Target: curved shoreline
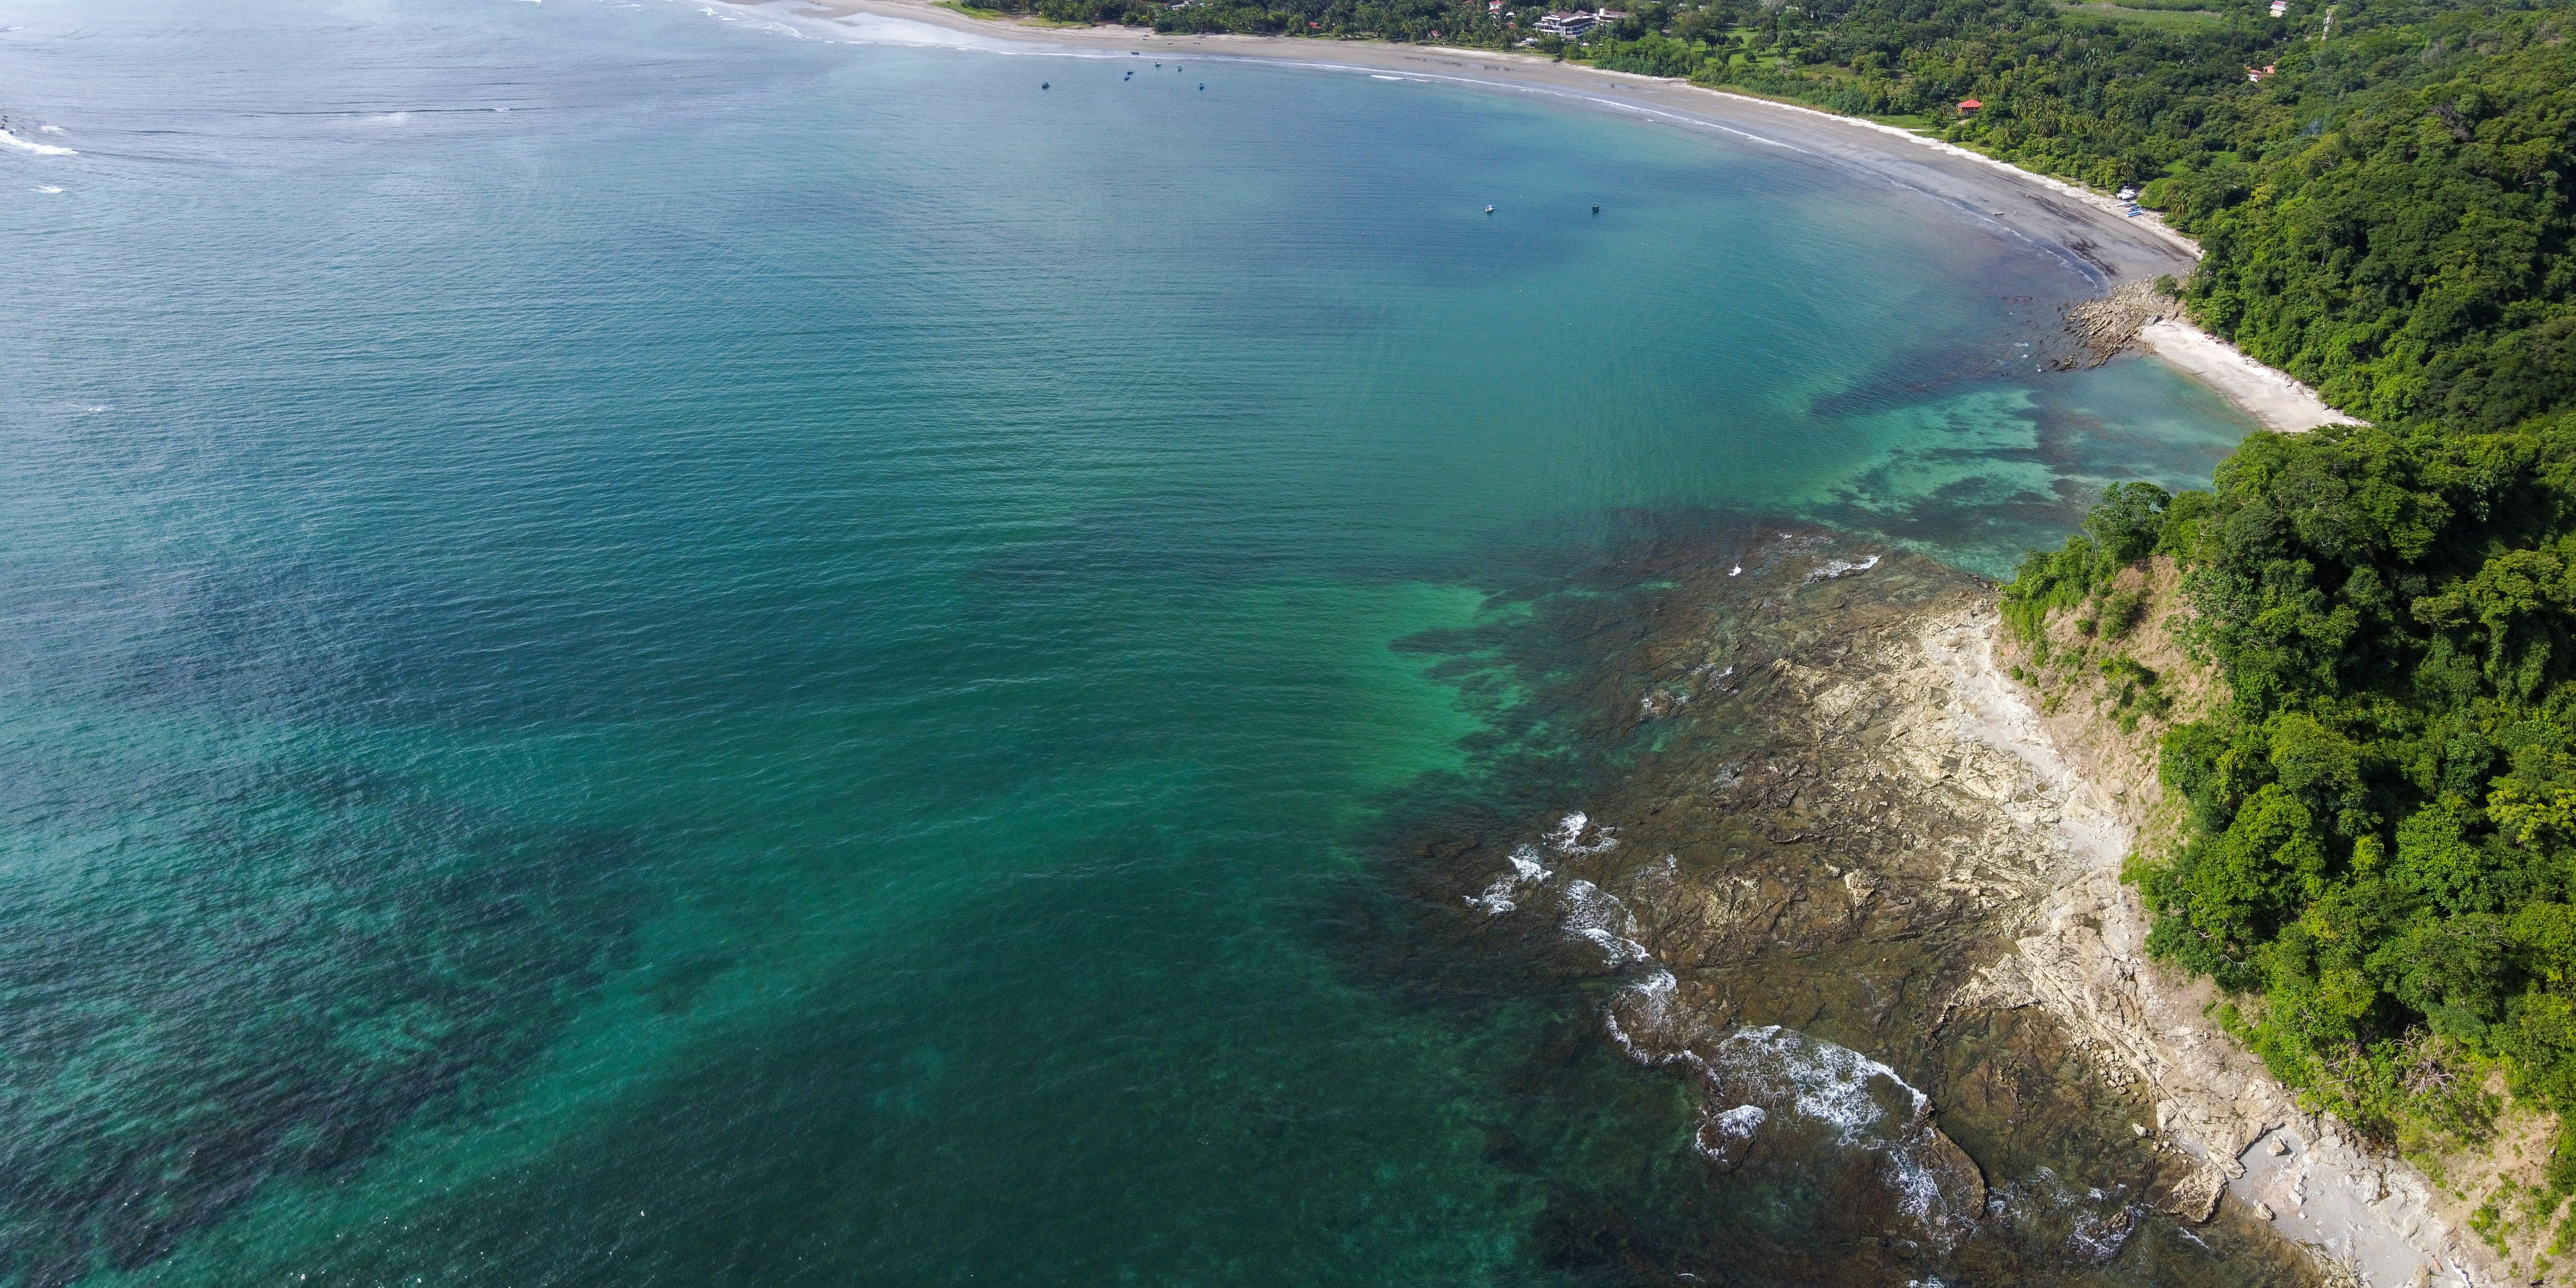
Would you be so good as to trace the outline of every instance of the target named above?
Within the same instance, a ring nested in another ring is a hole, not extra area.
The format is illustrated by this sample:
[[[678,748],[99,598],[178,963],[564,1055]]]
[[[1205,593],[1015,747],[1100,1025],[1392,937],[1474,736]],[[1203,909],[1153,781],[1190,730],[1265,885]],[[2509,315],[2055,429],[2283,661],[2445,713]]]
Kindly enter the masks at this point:
[[[2021,762],[2049,817],[2030,832],[2069,857],[2004,967],[1984,981],[1972,1004],[2003,1009],[2037,1006],[2104,1063],[2155,1092],[2154,1130],[2140,1135],[2190,1164],[2195,1177],[2175,1206],[2206,1217],[2228,1195],[2245,1211],[2279,1212],[2278,1236],[2380,1288],[2412,1281],[2460,1285],[2487,1281],[2476,1247],[2437,1212],[2430,1185],[2404,1162],[2372,1157],[2292,1097],[2200,1017],[2201,993],[2144,962],[2142,910],[2116,873],[2135,836],[2151,783],[2115,773],[2044,718],[1994,654],[1999,627],[1989,615],[1926,633],[1920,656],[1935,662],[1957,707],[1938,714],[1998,761]],[[849,32],[875,41],[1108,57],[1136,50],[1367,74],[1545,95],[1784,149],[1908,191],[2050,255],[2104,289],[2119,281],[2190,271],[2200,251],[2188,238],[2150,217],[2129,218],[2107,197],[1941,141],[1864,120],[1699,86],[1511,54],[1421,46],[1230,36],[1161,36],[1124,29],[1038,29],[972,19],[913,0],[798,0],[805,23],[870,18],[962,37],[897,40],[902,31]],[[2199,329],[2168,321],[2149,329],[2140,347],[2220,393],[2270,429],[2290,432],[2348,420],[2287,374],[2260,365]]]
[[[1784,149],[1899,188],[2060,262],[2104,291],[2120,281],[2190,273],[2201,255],[2197,244],[2150,213],[2130,218],[2114,198],[1933,138],[1867,120],[1720,89],[1515,53],[1362,41],[1323,42],[1280,36],[1165,35],[1122,27],[1041,28],[971,18],[920,0],[726,0],[803,31],[821,30],[857,41],[1102,57],[1128,51],[1183,50],[1211,59],[1258,61],[1330,71],[1403,74],[1409,79],[1545,95]],[[2224,397],[2270,430],[2289,431],[2352,421],[2288,374],[2257,364],[2217,337],[2174,322],[2140,347]]]

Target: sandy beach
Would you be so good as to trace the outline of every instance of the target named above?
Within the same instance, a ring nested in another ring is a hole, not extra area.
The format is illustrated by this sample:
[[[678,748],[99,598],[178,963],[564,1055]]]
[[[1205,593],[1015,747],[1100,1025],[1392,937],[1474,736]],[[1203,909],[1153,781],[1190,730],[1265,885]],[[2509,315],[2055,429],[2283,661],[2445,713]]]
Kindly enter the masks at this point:
[[[1968,224],[2019,241],[2082,274],[2104,291],[2120,281],[2190,273],[2200,255],[2197,245],[2149,213],[2131,217],[2116,199],[1893,126],[1677,81],[1598,69],[1531,55],[1430,46],[1231,35],[1164,35],[1125,27],[1043,28],[1007,21],[980,20],[918,0],[771,0],[734,7],[808,34],[860,42],[977,48],[1000,52],[1100,57],[1179,53],[1209,59],[1256,59],[1333,71],[1380,74],[1552,97],[1685,128],[1712,131],[1897,187]],[[2351,421],[2287,374],[2264,366],[2186,323],[2167,321],[2143,335],[2141,347],[2224,396],[2271,430],[2292,431]]]
[[[2183,321],[2168,319],[2149,324],[2139,335],[2142,348],[2216,389],[2275,431],[2302,431],[2322,425],[2360,423],[2325,404],[2317,392],[2283,372],[2258,363],[2232,345]]]

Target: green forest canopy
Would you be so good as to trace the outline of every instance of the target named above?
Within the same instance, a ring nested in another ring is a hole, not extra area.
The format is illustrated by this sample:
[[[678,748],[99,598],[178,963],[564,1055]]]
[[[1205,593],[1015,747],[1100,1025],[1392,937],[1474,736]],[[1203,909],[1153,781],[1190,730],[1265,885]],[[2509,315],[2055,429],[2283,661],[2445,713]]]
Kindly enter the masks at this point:
[[[2502,432],[2463,432],[2431,422],[2252,437],[2220,470],[2213,490],[2170,497],[2145,483],[2117,487],[2061,551],[2031,554],[2004,593],[2008,618],[2028,638],[2047,612],[2095,600],[2122,567],[2159,552],[2183,565],[2193,641],[2228,681],[2224,706],[2165,735],[2159,774],[2189,804],[2190,824],[2179,852],[2133,860],[2131,871],[2154,918],[2150,949],[2261,1003],[2235,1021],[2273,1070],[2367,1130],[2420,1140],[2430,1133],[2477,1134],[2492,1107],[2478,1091],[2484,1067],[2502,1067],[2515,1091],[2561,1113],[2576,1109],[2576,414],[2560,413]]]
[[[2116,487],[2061,551],[2031,554],[2003,595],[2008,620],[2034,642],[2050,611],[2101,603],[2119,569],[2159,552],[2182,565],[2192,642],[2226,681],[2224,706],[2166,735],[2159,772],[2191,814],[2180,850],[2131,865],[2154,920],[2150,949],[2216,980],[2245,1003],[2232,1020],[2277,1074],[2364,1128],[2408,1142],[2479,1132],[2494,1106],[2479,1089],[2491,1068],[2519,1095],[2576,1123],[2576,263],[2569,258],[2570,196],[2576,196],[2576,14],[2566,5],[2343,6],[2331,40],[2314,31],[2242,55],[2280,69],[2270,80],[2193,86],[2190,67],[2102,85],[2082,112],[2067,94],[1972,126],[1998,152],[2086,178],[2138,182],[2207,252],[2185,293],[2196,318],[2376,424],[2247,440],[2205,493]],[[2121,35],[2114,43],[2192,47],[2211,62],[2242,20],[2186,34]],[[2552,1192],[2576,1191],[2576,1149],[2560,1148]],[[2080,78],[2040,65],[2032,79],[2065,86]]]

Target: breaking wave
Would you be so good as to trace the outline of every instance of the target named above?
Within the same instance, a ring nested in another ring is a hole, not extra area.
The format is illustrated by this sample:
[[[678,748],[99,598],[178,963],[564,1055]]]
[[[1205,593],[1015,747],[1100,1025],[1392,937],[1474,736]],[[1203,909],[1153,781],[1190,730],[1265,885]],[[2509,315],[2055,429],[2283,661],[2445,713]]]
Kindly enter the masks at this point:
[[[1595,824],[1585,812],[1575,811],[1564,815],[1556,826],[1545,835],[1548,843],[1560,853],[1571,855],[1591,855],[1605,852],[1617,846],[1614,827]]]
[[[1634,915],[1623,901],[1589,881],[1579,878],[1568,881],[1564,888],[1566,911],[1562,924],[1567,931],[1591,943],[1603,952],[1606,965],[1616,967],[1647,962],[1652,955],[1632,937],[1638,931]]]
[[[1513,896],[1524,886],[1543,884],[1552,874],[1542,865],[1540,852],[1534,845],[1524,844],[1515,849],[1508,857],[1513,869],[1497,877],[1482,894],[1468,897],[1467,902],[1493,916],[1512,911],[1518,906]]]
[[[1810,583],[1838,578],[1868,571],[1877,566],[1883,555],[1873,554],[1857,562],[1834,559],[1810,571],[1805,580]]]
[[[1711,1141],[1725,1146],[1734,1131],[1747,1131],[1774,1115],[1789,1116],[1827,1129],[1835,1145],[1880,1156],[1899,1211],[1920,1225],[1926,1235],[1945,1242],[1953,1223],[1978,1214],[1954,1212],[1931,1152],[1938,1149],[1955,1154],[1932,1123],[1932,1100],[1886,1065],[1850,1049],[1776,1025],[1739,1029],[1695,1057],[1712,1091],[1698,1137],[1705,1153]],[[1765,1111],[1763,1121],[1738,1113],[1747,1105]]]

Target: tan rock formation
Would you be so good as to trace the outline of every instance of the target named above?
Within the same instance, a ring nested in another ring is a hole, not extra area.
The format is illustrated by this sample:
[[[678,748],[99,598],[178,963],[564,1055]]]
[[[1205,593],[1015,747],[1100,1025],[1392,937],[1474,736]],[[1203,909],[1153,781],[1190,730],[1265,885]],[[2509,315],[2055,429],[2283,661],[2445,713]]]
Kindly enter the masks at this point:
[[[2412,1167],[2368,1153],[2330,1120],[2309,1115],[2204,1013],[2214,994],[2147,959],[2143,910],[2118,871],[2141,837],[2165,844],[2178,825],[2154,778],[2152,751],[2166,716],[2182,719],[2211,699],[2209,684],[2172,638],[2173,569],[2164,565],[2124,575],[2149,611],[2114,640],[2060,622],[2049,669],[2008,643],[1989,590],[1900,555],[1868,572],[1791,543],[1729,592],[1759,601],[1648,646],[1641,695],[1623,700],[1640,725],[1690,714],[1705,725],[1749,728],[1745,738],[1675,745],[1634,779],[1523,847],[1473,902],[1491,914],[1554,917],[1576,947],[1628,981],[1607,1008],[1613,1036],[1639,1059],[1700,1077],[1707,1092],[1699,1145],[1714,1167],[1735,1169],[1783,1127],[1780,1068],[1793,1064],[1879,1106],[1868,1139],[1912,1197],[1880,1219],[1890,1239],[1975,1249],[1959,1237],[2061,1148],[2134,1180],[2148,1204],[2187,1222],[2211,1221],[2232,1191],[2241,1220],[2268,1204],[2274,1230],[2309,1247],[2327,1273],[2377,1285],[2501,1282],[2496,1265]],[[2086,1227],[2115,1252],[2128,1227],[2111,1202]],[[2138,663],[2107,681],[2099,663],[2116,653]]]

